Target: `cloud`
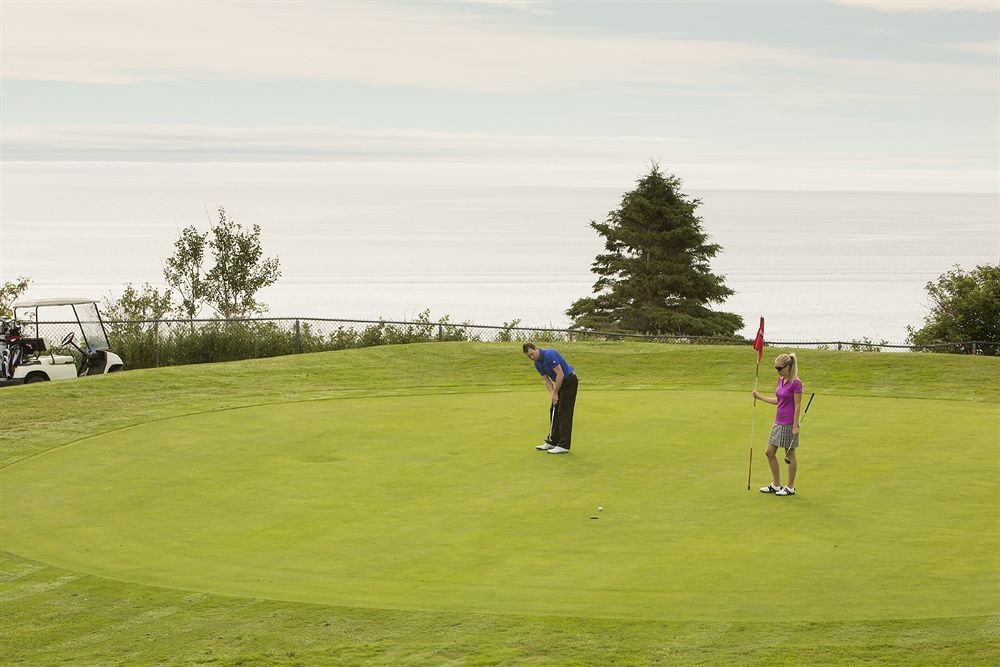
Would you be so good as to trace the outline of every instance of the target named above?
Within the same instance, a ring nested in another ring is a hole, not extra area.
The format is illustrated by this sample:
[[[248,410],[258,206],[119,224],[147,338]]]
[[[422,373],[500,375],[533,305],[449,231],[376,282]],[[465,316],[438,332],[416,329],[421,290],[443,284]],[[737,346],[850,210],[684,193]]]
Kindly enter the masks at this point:
[[[994,57],[995,58],[1000,57],[1000,41],[994,41],[990,42],[985,42],[952,43],[939,45],[943,48],[970,53]]]
[[[951,12],[964,11],[987,13],[998,12],[1000,8],[995,0],[835,0],[837,4],[867,8],[885,12],[924,12],[947,11]]]
[[[552,9],[544,2],[537,0],[464,0],[467,4],[495,6],[512,9],[534,15],[541,15],[553,13]]]
[[[3,78],[117,83],[211,76],[299,77],[307,79],[368,82],[422,87],[490,91],[535,90],[590,81],[668,81],[693,84],[700,81],[699,66],[721,68],[729,61],[779,60],[783,54],[770,48],[750,45],[576,36],[493,26],[484,19],[426,10],[412,11],[346,3],[296,4],[141,3],[108,5],[99,3],[15,5],[4,10]]]
[[[805,51],[749,42],[693,40],[600,34],[579,30],[547,30],[534,25],[492,24],[488,18],[448,12],[441,4],[416,8],[346,3],[158,3],[23,3],[6,1],[3,5],[0,75],[5,79],[84,82],[113,84],[200,78],[279,78],[372,83],[424,88],[494,92],[528,92],[591,84],[643,88],[684,87],[707,90],[766,90],[789,96],[839,80],[848,91],[886,83],[986,90],[995,89],[995,69],[987,64],[961,66],[930,62],[899,62],[817,56]]]
[[[326,126],[248,127],[243,128],[161,124],[130,124],[126,125],[40,125],[4,127],[0,144],[5,160],[20,161],[30,160],[221,161],[391,161],[511,163],[566,161],[566,162],[632,160],[636,155],[659,154],[691,142],[687,139],[657,136],[558,136],[405,130],[357,130]]]
[[[728,151],[720,157],[712,146],[667,136],[557,136],[391,130],[361,131],[329,127],[301,127],[227,128],[180,125],[106,125],[102,126],[37,126],[4,128],[2,148],[8,177],[42,164],[73,161],[144,162],[174,163],[179,173],[221,162],[251,166],[263,162],[284,164],[290,180],[317,178],[317,183],[362,184],[398,183],[429,185],[604,187],[610,182],[629,182],[653,159],[661,162],[666,170],[680,174],[693,188],[826,190],[996,192],[997,172],[932,156],[921,157],[809,151],[804,153],[779,152],[744,154]]]

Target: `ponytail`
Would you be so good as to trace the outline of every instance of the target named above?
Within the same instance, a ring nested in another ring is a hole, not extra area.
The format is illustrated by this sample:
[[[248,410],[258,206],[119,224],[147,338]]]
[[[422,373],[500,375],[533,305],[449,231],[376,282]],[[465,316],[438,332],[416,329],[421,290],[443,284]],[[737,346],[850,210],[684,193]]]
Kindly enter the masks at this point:
[[[798,365],[795,353],[780,354],[775,360],[775,363],[789,367],[789,373],[787,379],[789,383],[794,382],[798,377]]]

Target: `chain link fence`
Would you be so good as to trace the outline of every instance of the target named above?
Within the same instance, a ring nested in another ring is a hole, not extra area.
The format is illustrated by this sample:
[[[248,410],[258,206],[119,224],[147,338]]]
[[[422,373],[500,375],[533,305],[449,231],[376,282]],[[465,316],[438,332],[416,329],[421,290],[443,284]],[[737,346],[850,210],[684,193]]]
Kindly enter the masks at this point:
[[[247,319],[139,320],[105,322],[111,347],[131,369],[226,361],[417,342],[457,341],[549,343],[567,341],[637,341],[666,344],[728,345],[752,345],[751,339],[720,337],[657,335],[519,326],[515,323],[499,326],[492,326],[429,320],[401,321],[306,318],[251,318]],[[769,347],[802,348],[873,352],[896,352],[915,351],[986,355],[1000,355],[1000,342],[964,341],[917,346],[873,341],[866,338],[859,341],[766,341]],[[74,331],[79,335],[78,322],[28,322],[25,334],[44,338],[49,346],[56,346],[67,333]]]

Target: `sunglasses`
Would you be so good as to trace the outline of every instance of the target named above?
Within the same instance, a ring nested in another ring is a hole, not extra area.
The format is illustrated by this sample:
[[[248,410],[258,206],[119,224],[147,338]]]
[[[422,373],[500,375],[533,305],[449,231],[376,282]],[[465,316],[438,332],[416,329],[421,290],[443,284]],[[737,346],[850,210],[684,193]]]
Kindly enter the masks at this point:
[[[776,371],[779,371],[787,367],[788,366],[776,366],[774,367]]]

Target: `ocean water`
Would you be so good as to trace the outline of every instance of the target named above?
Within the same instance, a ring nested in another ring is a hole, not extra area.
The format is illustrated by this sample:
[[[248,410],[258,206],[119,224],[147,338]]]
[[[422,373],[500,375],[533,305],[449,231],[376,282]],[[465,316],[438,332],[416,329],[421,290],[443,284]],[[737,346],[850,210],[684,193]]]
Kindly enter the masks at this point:
[[[242,225],[260,224],[264,253],[281,259],[281,281],[261,293],[271,315],[364,319],[411,319],[427,308],[434,319],[448,314],[451,320],[495,325],[519,319],[523,326],[567,326],[565,311],[575,299],[590,295],[595,277],[589,269],[604,243],[589,226],[590,220],[603,220],[633,183],[604,187],[571,187],[475,177],[456,169],[446,178],[424,173],[417,167],[395,169],[384,184],[368,168],[360,178],[349,166],[318,163],[207,164],[6,162],[0,165],[0,280],[30,276],[30,297],[80,296],[117,298],[125,283],[163,285],[162,264],[183,226],[206,227],[220,205]],[[904,342],[907,325],[920,326],[928,308],[925,284],[957,264],[965,268],[1000,261],[1000,203],[996,194],[732,191],[688,188],[684,191],[700,198],[704,229],[724,248],[712,264],[737,294],[713,308],[738,313],[747,322],[742,334],[753,336],[759,315],[765,315],[769,340],[821,341],[867,339]]]

